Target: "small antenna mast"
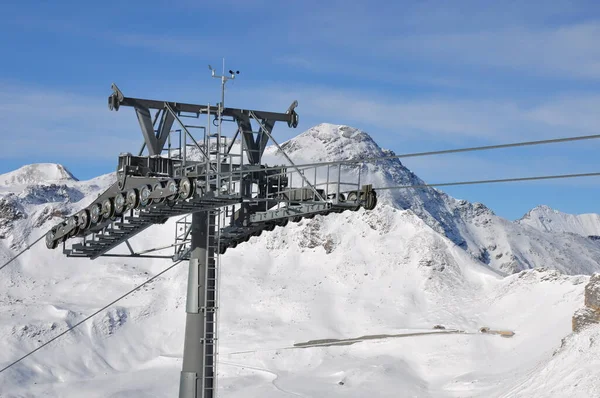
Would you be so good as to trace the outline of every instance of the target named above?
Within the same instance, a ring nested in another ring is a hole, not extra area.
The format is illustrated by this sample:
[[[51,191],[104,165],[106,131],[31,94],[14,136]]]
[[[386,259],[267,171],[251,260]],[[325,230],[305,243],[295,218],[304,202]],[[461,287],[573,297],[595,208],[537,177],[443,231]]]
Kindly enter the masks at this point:
[[[227,81],[235,79],[236,75],[240,74],[239,70],[235,71],[231,70],[228,71],[229,75],[225,75],[225,60],[223,57],[223,70],[222,75],[217,75],[215,69],[210,65],[208,65],[209,69],[211,72],[212,77],[217,78],[221,80],[221,108],[224,108],[225,85]]]
[[[222,75],[216,75],[215,69],[210,65],[208,65],[209,69],[211,72],[212,77],[217,78],[221,80],[221,101],[218,107],[218,132],[219,136],[221,135],[222,113],[223,113],[225,97],[225,85],[227,81],[235,79],[236,75],[239,75],[239,70],[234,72],[233,70],[229,70],[229,76],[225,76],[225,57],[222,60]]]

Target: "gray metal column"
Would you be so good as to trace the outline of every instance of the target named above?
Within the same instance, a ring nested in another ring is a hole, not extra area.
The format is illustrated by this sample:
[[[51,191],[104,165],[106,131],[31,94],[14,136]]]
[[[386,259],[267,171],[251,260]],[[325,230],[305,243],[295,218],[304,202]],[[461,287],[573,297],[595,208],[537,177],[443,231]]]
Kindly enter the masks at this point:
[[[215,317],[214,310],[216,306],[215,297],[214,248],[214,217],[209,217],[208,212],[197,212],[192,215],[191,236],[191,251],[190,255],[186,312],[186,322],[183,361],[180,383],[179,398],[214,398],[215,394],[214,389],[215,385],[214,340]]]

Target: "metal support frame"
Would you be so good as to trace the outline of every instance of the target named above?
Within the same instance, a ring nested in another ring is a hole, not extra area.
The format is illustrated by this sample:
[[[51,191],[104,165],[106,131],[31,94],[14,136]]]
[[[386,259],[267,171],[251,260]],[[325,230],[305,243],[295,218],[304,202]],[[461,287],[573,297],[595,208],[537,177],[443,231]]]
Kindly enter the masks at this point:
[[[143,105],[135,105],[134,108],[145,140],[144,144],[147,149],[150,156],[160,155],[161,152],[167,139],[171,128],[174,122],[175,115],[164,110],[159,110],[156,115],[153,123],[149,108]],[[154,127],[157,121],[159,121],[156,133]],[[165,107],[170,107],[167,103]]]
[[[216,248],[217,243],[215,223],[216,217],[212,212],[200,212],[192,214],[191,233],[191,248],[189,266],[186,311],[186,321],[183,360],[180,382],[179,398],[214,398],[216,394],[216,319],[217,301],[216,292],[217,274],[216,269],[218,252]]]
[[[303,172],[298,169],[298,168],[289,156],[285,152],[273,137],[271,134],[272,127],[270,128],[266,125],[261,122],[254,112],[255,111],[250,111],[250,116],[256,120],[260,127],[262,132],[267,136],[267,140],[270,138],[276,146],[281,154],[283,155],[290,164],[298,173],[301,177],[304,183],[306,183],[313,192],[318,200],[324,201],[324,199],[321,195],[309,181],[305,176]]]
[[[268,120],[264,120],[264,123],[261,123],[261,129],[255,138],[250,120],[250,116],[245,114],[237,119],[238,131],[242,133],[242,138],[244,142],[249,163],[252,165],[260,164],[262,156],[269,140],[270,134],[276,121]],[[251,110],[249,115],[255,116]]]
[[[320,165],[296,165],[272,136],[275,122],[285,121],[291,127],[297,127],[296,100],[284,114],[224,107],[224,84],[236,76],[217,76],[213,70],[213,77],[221,78],[221,102],[214,106],[150,100],[125,97],[115,84],[108,100],[110,109],[116,111],[121,106],[134,107],[145,142],[138,156],[128,154],[120,155],[117,170],[117,182],[100,195],[87,207],[55,226],[46,236],[47,248],[56,248],[62,241],[64,253],[68,256],[94,259],[100,256],[189,259],[189,266],[183,363],[180,379],[179,398],[213,398],[217,396],[218,305],[219,255],[252,237],[307,217],[374,208],[377,197],[369,185],[361,186],[360,170],[350,175],[359,181],[342,181],[342,162],[326,165],[317,171]],[[128,240],[152,225],[163,223],[172,216],[191,215],[191,223],[187,218],[177,221],[175,244],[135,251]],[[270,167],[261,164],[263,154],[270,139],[290,165]],[[231,142],[222,132],[222,121],[237,122],[237,130]],[[174,123],[179,124],[179,149],[172,149],[170,137]],[[185,124],[183,118],[202,118],[206,117],[207,127]],[[187,156],[188,138],[198,152],[204,159],[196,160]],[[127,246],[127,254],[107,253],[123,243]],[[204,133],[204,140],[196,140],[190,129],[201,129]],[[174,248],[173,257],[152,253]],[[211,132],[210,123],[213,116],[218,123],[217,132]],[[67,249],[65,243],[70,238],[82,239]],[[146,148],[149,156],[141,155]],[[157,110],[153,118],[150,110]],[[258,131],[251,130],[258,123]]]
[[[159,110],[164,108],[165,103],[167,103],[179,111],[188,113],[217,115],[219,111],[219,106],[211,106],[208,108],[204,105],[164,101],[124,97],[113,83],[113,93],[108,100],[110,110],[118,111],[120,106],[143,107],[150,109],[155,109]],[[290,127],[296,127],[292,124],[297,123],[298,117],[294,109],[298,102],[294,101],[294,103],[289,107],[287,112],[283,113],[272,112],[231,108],[222,108],[222,116],[238,119],[244,115],[249,115],[252,111],[259,119],[287,122]]]
[[[205,159],[209,157],[208,156],[201,146],[194,140],[193,136],[189,131],[187,127],[181,120],[171,106],[167,103],[165,103],[165,108],[168,112],[168,114],[172,117],[174,121],[176,120],[187,136],[194,141],[194,143]]]

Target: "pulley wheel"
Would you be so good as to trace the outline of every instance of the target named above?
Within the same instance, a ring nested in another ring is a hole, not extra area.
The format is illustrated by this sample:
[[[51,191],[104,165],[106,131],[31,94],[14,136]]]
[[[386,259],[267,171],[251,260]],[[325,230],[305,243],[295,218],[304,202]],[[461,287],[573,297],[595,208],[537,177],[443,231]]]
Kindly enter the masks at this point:
[[[158,182],[154,185],[153,190],[155,192],[157,192],[163,189],[164,186],[162,182]],[[165,198],[163,197],[159,197],[157,198],[153,198],[152,201],[153,204],[159,204],[164,202]]]
[[[79,229],[79,224],[76,216],[72,216],[67,220],[67,224],[71,230],[68,234],[69,237],[73,237],[77,235],[79,233],[80,227]]]
[[[100,204],[96,203],[91,206],[89,211],[90,213],[90,218],[91,222],[95,224],[97,223],[101,220],[102,214],[102,208]]]
[[[140,188],[139,193],[139,202],[140,206],[145,207],[150,203],[150,196],[152,191],[152,187],[149,185],[145,185]]]
[[[265,225],[264,230],[269,231],[273,231],[276,226],[275,224],[269,223],[271,224],[266,224],[266,227]]]
[[[189,198],[193,195],[193,184],[192,182],[189,178],[185,177],[181,179],[179,186],[179,195],[180,199],[185,200]]]
[[[111,198],[106,198],[102,203],[102,215],[104,219],[109,219],[113,217],[115,213],[115,209],[113,201]]]
[[[127,192],[126,197],[126,199],[127,209],[131,210],[136,209],[139,205],[140,199],[139,195],[139,191],[136,189],[131,189]]]
[[[90,224],[90,219],[89,212],[86,208],[77,213],[76,216],[78,221],[78,225],[81,231],[86,229],[89,228]]]
[[[171,199],[167,198],[166,200],[165,198],[165,204],[169,207],[171,208],[175,206],[176,202],[177,203],[175,199]]]
[[[127,204],[127,200],[124,193],[120,193],[118,194],[117,194],[114,200],[114,206],[115,214],[119,215],[123,213],[125,210]]]
[[[167,181],[166,185],[166,189],[169,194],[168,198],[166,199],[171,200],[173,201],[177,199],[177,194],[178,196],[179,190],[177,184],[177,182],[173,179],[171,179]]]
[[[55,238],[56,231],[56,227],[54,227],[49,231],[47,233],[45,239],[47,248],[50,249],[54,249],[58,246],[58,242]]]
[[[64,234],[63,236],[58,239],[57,240],[58,243],[61,243],[66,242],[69,236],[68,234]],[[62,226],[66,226],[66,222],[65,222],[60,225]]]
[[[377,197],[374,191],[370,191],[366,193],[366,196],[364,202],[364,208],[367,210],[373,210],[375,207],[377,203]]]
[[[348,202],[354,202],[358,201],[359,196],[357,192],[355,191],[353,191],[348,194],[347,199]]]

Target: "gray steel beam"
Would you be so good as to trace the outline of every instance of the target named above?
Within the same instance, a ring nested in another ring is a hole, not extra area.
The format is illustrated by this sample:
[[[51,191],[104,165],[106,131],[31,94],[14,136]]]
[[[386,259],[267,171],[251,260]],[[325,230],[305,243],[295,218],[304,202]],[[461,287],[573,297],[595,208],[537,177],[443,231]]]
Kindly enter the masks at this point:
[[[148,151],[151,156],[155,155],[159,155],[162,148],[158,148],[158,142],[154,132],[154,129],[151,116],[150,111],[148,107],[141,105],[135,106],[136,113]]]
[[[158,148],[162,151],[170,133],[170,131],[174,123],[175,119],[173,115],[170,112],[164,111],[159,125],[157,136],[157,142]]]
[[[325,212],[331,208],[333,204],[326,202],[315,204],[301,204],[296,206],[284,207],[280,209],[271,210],[264,212],[257,212],[250,215],[249,219],[251,223],[256,223],[269,221],[284,218],[291,218],[308,214]]]
[[[250,164],[260,164],[262,156],[269,140],[269,135],[274,127],[275,121],[271,120],[264,120],[263,123],[264,128],[269,132],[266,135],[261,129],[256,133],[253,132],[250,120],[250,115],[243,114],[238,118],[236,119],[239,129],[237,130],[242,132],[242,136],[244,140],[245,148],[247,155]],[[253,136],[257,133],[257,137]]]
[[[247,115],[243,115],[237,119],[238,127],[241,132],[244,143],[244,149],[246,153],[249,163],[253,165],[257,164],[260,160],[260,156],[258,156],[258,146],[255,141],[249,116]]]
[[[208,212],[200,212],[192,214],[191,237],[191,248],[189,266],[186,312],[186,322],[182,370],[180,377],[180,385],[179,398],[214,398],[214,375],[213,344],[206,344],[204,338],[207,332],[213,334],[213,330],[205,330],[205,325],[212,326],[212,322],[205,322],[205,317],[214,317],[214,312],[206,311],[207,287],[210,283],[207,279],[207,259],[216,254],[209,246],[209,234],[214,234],[214,217],[209,217]],[[204,358],[207,362],[212,367],[204,366]],[[212,222],[209,218],[213,218]]]
[[[114,92],[109,98],[109,106],[111,110],[117,110],[121,106],[128,106],[136,108],[159,109],[165,108],[165,104],[169,104],[174,109],[181,112],[200,114],[209,114],[214,115],[218,114],[218,106],[212,106],[192,104],[166,101],[142,99],[126,97],[116,98]],[[264,120],[281,121],[291,123],[294,121],[296,116],[293,110],[289,113],[283,113],[262,111],[233,108],[224,108],[222,114],[225,117],[232,117],[237,119],[243,115],[250,115],[250,112],[254,113],[257,117]]]
[[[268,134],[264,134],[261,128],[259,136],[257,139],[257,143],[259,148],[260,158],[262,158],[262,154],[263,154],[265,150],[269,140],[269,134],[271,133],[274,126],[275,122],[271,120],[264,120],[264,128],[270,133]]]

